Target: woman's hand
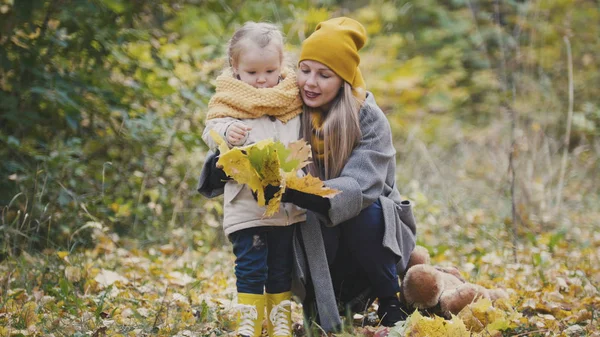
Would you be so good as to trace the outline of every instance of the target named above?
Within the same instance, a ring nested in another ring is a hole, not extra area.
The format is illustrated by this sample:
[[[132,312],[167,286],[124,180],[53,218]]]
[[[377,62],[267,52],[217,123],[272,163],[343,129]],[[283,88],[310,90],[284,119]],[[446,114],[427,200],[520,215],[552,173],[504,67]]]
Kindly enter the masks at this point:
[[[317,195],[305,193],[300,191],[289,188],[286,189],[282,197],[281,201],[287,203],[292,203],[302,208],[310,210],[324,215],[328,215],[329,210],[331,207],[331,203],[329,199]]]
[[[226,140],[230,145],[234,146],[238,146],[243,145],[246,140],[248,136],[249,132],[252,128],[246,124],[242,122],[238,121],[230,125],[225,132]]]
[[[220,154],[219,150],[217,150],[214,156],[207,158],[208,161],[206,166],[210,169],[209,174],[207,181],[208,185],[214,189],[223,188],[227,181],[233,179],[227,175],[222,168],[222,165],[217,164]]]
[[[280,187],[269,184],[263,189],[265,201],[265,204],[268,204],[270,201],[280,189]],[[258,196],[256,192],[252,190],[252,194],[255,200],[258,201]]]

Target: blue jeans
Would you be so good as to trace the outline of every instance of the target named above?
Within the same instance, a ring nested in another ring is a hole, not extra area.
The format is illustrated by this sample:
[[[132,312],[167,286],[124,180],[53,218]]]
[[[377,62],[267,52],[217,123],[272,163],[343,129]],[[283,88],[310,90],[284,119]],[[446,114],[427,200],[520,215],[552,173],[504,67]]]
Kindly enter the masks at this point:
[[[233,245],[233,251],[236,257],[235,264],[236,286],[239,293],[261,294],[265,291],[273,294],[291,291],[292,255],[292,240],[295,224],[288,226],[269,226],[250,228],[234,232],[228,236]]]
[[[370,286],[373,292],[372,296],[381,298],[396,295],[400,290],[396,266],[398,257],[382,245],[385,225],[381,205],[378,200],[360,212],[357,216],[342,223],[331,229],[338,232],[334,234],[328,232],[330,228],[325,229],[324,236],[325,246],[333,245],[333,241],[337,241],[338,246],[333,263],[330,267],[334,289],[342,301],[356,296],[355,292]]]

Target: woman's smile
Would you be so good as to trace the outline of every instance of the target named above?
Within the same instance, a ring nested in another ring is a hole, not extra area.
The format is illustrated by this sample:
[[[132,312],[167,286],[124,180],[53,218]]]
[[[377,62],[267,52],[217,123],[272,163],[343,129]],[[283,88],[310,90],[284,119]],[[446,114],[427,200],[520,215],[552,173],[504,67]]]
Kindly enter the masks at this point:
[[[305,89],[304,88],[304,93],[305,97],[309,99],[313,99],[319,96],[320,94],[315,92],[309,91]]]

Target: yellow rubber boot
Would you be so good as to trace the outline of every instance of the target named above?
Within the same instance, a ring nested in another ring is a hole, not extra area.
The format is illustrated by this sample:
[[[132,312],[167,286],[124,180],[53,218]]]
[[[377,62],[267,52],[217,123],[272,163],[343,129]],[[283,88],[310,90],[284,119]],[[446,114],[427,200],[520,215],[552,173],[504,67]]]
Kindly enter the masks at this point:
[[[239,312],[238,319],[238,326],[236,335],[239,336],[256,337],[260,337],[262,333],[262,328],[264,319],[265,301],[265,296],[262,294],[258,294],[238,293],[238,303],[235,308]]]
[[[272,294],[266,293],[268,320],[268,333],[269,337],[292,337],[291,320],[291,292],[289,291],[284,293]]]

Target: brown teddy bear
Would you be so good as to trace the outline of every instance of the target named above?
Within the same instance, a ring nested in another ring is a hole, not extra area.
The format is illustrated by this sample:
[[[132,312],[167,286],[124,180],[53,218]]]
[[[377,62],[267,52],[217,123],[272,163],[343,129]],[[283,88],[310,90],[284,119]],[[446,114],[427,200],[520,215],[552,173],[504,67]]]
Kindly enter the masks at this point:
[[[508,294],[503,289],[495,289],[491,290],[464,280],[457,269],[452,267],[446,268],[430,266],[430,258],[427,249],[421,246],[417,246],[411,255],[407,271],[402,280],[402,293],[404,301],[409,305],[436,315],[448,318],[459,313],[462,309],[479,298],[487,298],[493,301],[500,298],[508,298]]]

